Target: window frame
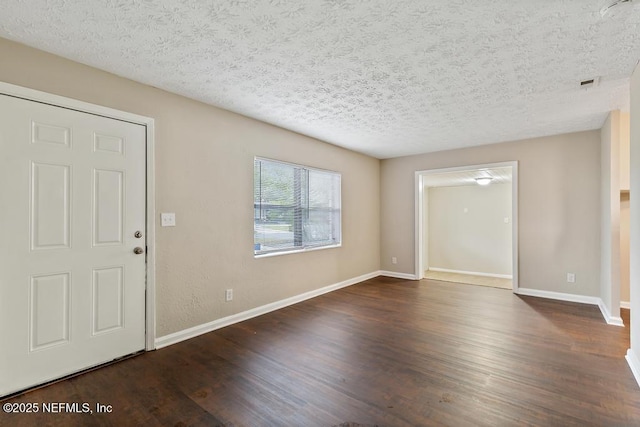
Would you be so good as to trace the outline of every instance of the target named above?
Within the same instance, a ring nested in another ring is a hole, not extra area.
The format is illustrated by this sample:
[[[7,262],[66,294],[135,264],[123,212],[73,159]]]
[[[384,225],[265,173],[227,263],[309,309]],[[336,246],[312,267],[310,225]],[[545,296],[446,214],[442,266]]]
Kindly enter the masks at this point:
[[[310,252],[320,250],[330,249],[342,247],[342,236],[343,232],[342,227],[342,173],[337,171],[308,166],[296,163],[288,162],[260,156],[254,156],[254,175],[255,169],[256,161],[261,161],[279,164],[308,171],[314,171],[327,174],[331,174],[338,177],[337,195],[340,208],[337,216],[339,222],[338,226],[339,234],[338,242],[324,245],[294,246],[284,248],[280,248],[268,251],[255,251],[255,236],[254,239],[254,258],[263,258],[297,253]],[[256,220],[255,211],[256,207],[255,198],[256,191],[255,182],[255,174],[254,177],[253,189],[254,197],[254,214],[253,223],[255,232]]]

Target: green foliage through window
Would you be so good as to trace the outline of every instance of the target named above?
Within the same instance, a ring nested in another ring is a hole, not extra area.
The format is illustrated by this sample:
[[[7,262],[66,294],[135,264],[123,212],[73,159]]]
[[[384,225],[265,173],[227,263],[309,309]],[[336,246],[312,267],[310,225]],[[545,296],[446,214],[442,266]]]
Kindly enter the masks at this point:
[[[337,245],[341,244],[341,177],[339,173],[309,168],[303,166],[256,158],[254,162],[254,254],[262,254]]]

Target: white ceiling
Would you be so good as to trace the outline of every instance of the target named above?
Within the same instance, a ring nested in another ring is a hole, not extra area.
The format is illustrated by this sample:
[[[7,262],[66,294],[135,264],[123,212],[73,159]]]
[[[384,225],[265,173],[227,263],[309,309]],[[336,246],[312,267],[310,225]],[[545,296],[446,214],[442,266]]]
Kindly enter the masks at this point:
[[[611,109],[628,109],[628,79],[640,56],[640,1],[625,6],[628,10],[602,18],[599,12],[606,0],[199,0],[0,0],[0,35],[125,77],[183,95],[380,158],[393,157],[540,136],[600,128]],[[600,86],[587,90],[579,88],[579,81],[600,75]]]
[[[478,185],[474,179],[484,177],[492,177],[491,185],[508,183],[512,182],[512,167],[499,167],[497,168],[484,168],[469,170],[465,170],[432,174],[427,174],[423,176],[423,183],[424,187],[442,187],[461,186]]]

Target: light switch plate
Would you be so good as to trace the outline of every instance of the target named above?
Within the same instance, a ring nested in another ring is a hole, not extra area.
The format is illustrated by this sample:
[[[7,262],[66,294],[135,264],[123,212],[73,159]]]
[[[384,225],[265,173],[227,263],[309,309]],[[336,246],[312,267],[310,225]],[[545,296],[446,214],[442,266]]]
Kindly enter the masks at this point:
[[[176,226],[176,220],[175,213],[161,213],[161,226],[164,227],[171,227]]]

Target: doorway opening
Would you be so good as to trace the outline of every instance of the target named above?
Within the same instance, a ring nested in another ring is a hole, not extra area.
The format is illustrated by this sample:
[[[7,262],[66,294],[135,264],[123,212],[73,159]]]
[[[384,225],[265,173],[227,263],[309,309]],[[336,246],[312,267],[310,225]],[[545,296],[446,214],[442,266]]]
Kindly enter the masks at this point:
[[[518,233],[517,198],[518,180],[517,161],[418,171],[415,175],[416,244],[415,275],[417,279],[429,278],[503,288],[518,290]]]

